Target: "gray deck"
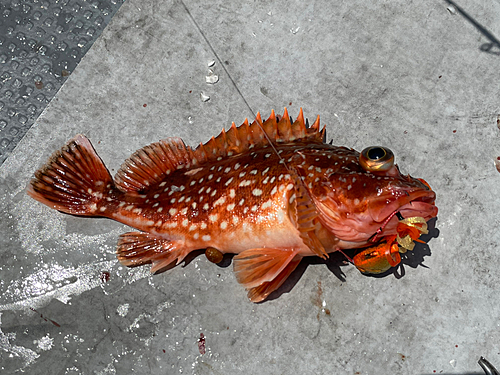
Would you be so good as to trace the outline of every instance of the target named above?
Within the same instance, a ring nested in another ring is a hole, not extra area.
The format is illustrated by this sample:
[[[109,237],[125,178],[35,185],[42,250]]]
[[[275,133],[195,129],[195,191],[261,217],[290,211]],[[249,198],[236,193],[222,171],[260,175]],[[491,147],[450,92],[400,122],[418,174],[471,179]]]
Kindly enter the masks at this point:
[[[499,175],[493,162],[500,153],[498,126],[500,46],[499,2],[462,1],[457,9],[445,1],[393,2],[332,2],[174,1],[128,0],[122,7],[0,169],[0,372],[39,374],[432,374],[483,374],[476,362],[482,354],[500,368],[499,242]],[[34,171],[76,133],[87,135],[112,173],[136,149],[163,138],[177,135],[193,146],[259,110],[265,118],[273,108],[282,113],[284,105],[295,118],[301,106],[311,120],[318,114],[327,126],[327,141],[359,149],[379,143],[392,149],[403,172],[426,179],[437,193],[440,212],[430,242],[405,261],[403,276],[367,277],[348,264],[337,271],[338,257],[326,263],[314,258],[305,262],[273,300],[257,305],[250,303],[228,267],[214,266],[202,256],[159,275],[150,277],[148,267],[129,269],[119,266],[114,254],[117,237],[129,228],[110,220],[72,217],[52,210],[26,197],[25,188]],[[196,341],[204,333],[207,351],[201,356]],[[215,85],[204,82],[211,69],[220,79]]]

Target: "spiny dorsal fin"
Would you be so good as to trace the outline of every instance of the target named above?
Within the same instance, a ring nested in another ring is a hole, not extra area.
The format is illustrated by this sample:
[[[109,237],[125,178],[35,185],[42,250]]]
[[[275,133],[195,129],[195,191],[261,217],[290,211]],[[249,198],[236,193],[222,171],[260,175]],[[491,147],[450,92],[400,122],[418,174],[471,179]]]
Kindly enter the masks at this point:
[[[236,127],[233,122],[231,128],[226,132],[224,129],[217,137],[213,138],[208,142],[199,146],[194,152],[194,154],[200,164],[206,162],[221,160],[226,157],[243,153],[251,149],[265,147],[270,144],[268,138],[275,144],[301,141],[310,142],[323,142],[325,128],[320,130],[319,115],[311,128],[307,128],[305,122],[302,107],[295,122],[291,123],[286,107],[282,118],[278,120],[273,109],[269,118],[263,123],[259,112],[255,120],[251,125],[246,118],[242,126]]]
[[[198,165],[198,161],[195,157],[191,148],[186,146],[181,138],[171,137],[160,141],[147,146],[137,151],[122,164],[115,177],[115,183],[117,187],[124,191],[134,192],[139,192],[146,189],[150,186],[163,181],[165,177],[177,169]]]

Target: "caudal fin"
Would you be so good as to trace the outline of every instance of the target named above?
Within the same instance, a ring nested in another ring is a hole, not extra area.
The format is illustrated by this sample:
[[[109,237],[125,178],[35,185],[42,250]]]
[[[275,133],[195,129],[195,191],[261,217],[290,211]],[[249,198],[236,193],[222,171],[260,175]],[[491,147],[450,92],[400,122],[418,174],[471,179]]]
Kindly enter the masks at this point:
[[[63,148],[52,155],[46,165],[35,172],[35,177],[31,181],[27,191],[28,195],[40,202],[50,207],[63,212],[76,215],[98,215],[98,207],[106,193],[113,185],[111,176],[88,139],[82,135],[77,135],[66,144]]]

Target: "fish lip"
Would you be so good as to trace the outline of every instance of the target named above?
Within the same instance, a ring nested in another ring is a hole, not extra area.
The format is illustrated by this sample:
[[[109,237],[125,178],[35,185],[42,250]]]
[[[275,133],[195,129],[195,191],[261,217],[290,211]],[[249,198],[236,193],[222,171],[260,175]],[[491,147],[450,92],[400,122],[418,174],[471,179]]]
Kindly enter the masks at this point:
[[[370,213],[374,221],[380,223],[387,219],[392,214],[398,210],[404,218],[418,216],[423,217],[426,221],[436,216],[437,216],[437,208],[435,204],[436,193],[431,190],[419,190],[415,191],[407,191],[406,194],[386,204],[380,209],[378,209],[376,204],[370,205]],[[385,197],[382,196],[378,198],[385,200]],[[374,203],[380,203],[377,199]]]

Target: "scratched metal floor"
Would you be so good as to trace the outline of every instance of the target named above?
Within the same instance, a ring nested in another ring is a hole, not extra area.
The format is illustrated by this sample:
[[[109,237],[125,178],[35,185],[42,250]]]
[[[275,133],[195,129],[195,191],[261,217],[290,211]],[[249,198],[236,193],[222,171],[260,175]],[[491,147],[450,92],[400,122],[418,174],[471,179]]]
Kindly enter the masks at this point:
[[[450,1],[390,2],[270,1],[266,2],[129,0],[124,4],[43,113],[0,169],[0,372],[39,374],[290,374],[483,374],[477,363],[481,354],[500,367],[499,181],[494,159],[500,155],[500,140],[497,119],[499,112],[500,4],[470,0],[453,5]],[[192,146],[216,134],[233,121],[240,123],[259,109],[266,117],[273,107],[279,111],[286,105],[294,118],[301,106],[310,119],[320,113],[333,143],[358,149],[380,143],[393,149],[402,170],[427,180],[437,193],[440,212],[428,246],[421,246],[396,273],[377,278],[364,276],[351,266],[338,266],[338,257],[326,263],[313,259],[303,264],[273,300],[257,305],[250,303],[228,267],[216,267],[201,256],[182,266],[151,278],[146,267],[127,269],[119,266],[114,255],[115,240],[128,228],[109,220],[71,217],[51,210],[26,197],[25,186],[36,169],[74,134],[85,133],[112,172],[136,149],[167,136],[179,136]],[[201,355],[197,344],[202,332],[206,339],[206,353]]]

